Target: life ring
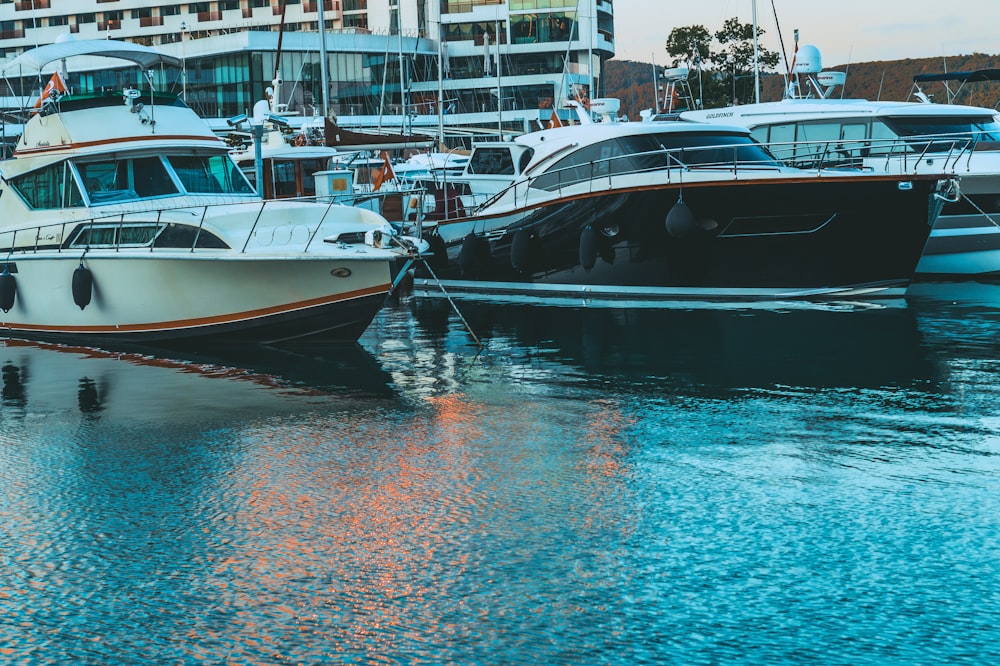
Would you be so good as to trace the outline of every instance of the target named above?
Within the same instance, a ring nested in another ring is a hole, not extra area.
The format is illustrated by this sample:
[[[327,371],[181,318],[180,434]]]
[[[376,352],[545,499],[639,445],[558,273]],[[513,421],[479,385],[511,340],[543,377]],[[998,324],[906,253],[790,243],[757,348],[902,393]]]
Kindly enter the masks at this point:
[[[300,147],[305,146],[307,142],[304,134],[297,134],[293,142],[295,146]]]

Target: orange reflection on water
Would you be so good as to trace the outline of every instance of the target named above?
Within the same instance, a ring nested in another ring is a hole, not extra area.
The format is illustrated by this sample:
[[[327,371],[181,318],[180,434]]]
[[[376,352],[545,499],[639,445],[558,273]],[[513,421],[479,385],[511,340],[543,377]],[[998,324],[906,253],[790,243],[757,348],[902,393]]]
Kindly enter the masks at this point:
[[[239,636],[242,643],[230,652],[230,659],[239,663],[275,646],[298,645],[295,661],[323,660],[342,652],[376,655],[390,654],[417,616],[423,618],[421,632],[444,630],[426,625],[435,614],[421,609],[448,595],[447,582],[427,573],[435,567],[447,566],[450,580],[455,580],[455,568],[468,566],[464,556],[457,555],[442,565],[440,550],[455,534],[468,532],[469,507],[476,504],[472,485],[480,476],[469,453],[482,431],[478,421],[482,408],[461,395],[426,399],[434,411],[429,417],[381,430],[358,431],[346,426],[314,421],[244,435],[255,440],[252,460],[233,467],[227,488],[246,489],[241,497],[227,497],[225,505],[233,513],[212,525],[215,539],[227,545],[211,564],[212,584],[232,624],[227,636]],[[191,658],[211,660],[205,652],[197,652]],[[317,442],[317,433],[327,433],[329,438]]]

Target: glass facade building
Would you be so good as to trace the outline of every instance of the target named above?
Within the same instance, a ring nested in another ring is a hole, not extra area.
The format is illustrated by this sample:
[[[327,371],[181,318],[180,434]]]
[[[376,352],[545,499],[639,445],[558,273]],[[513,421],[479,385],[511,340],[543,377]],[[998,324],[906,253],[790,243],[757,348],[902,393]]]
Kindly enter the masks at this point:
[[[565,97],[598,96],[603,62],[614,55],[613,4],[610,0],[218,0],[203,2],[166,1],[157,6],[128,0],[0,0],[0,55],[6,60],[34,46],[50,43],[68,33],[78,39],[112,38],[147,44],[182,59],[183,67],[157,73],[158,84],[182,94],[191,107],[210,122],[246,112],[273,87],[282,111],[293,118],[320,116],[324,110],[344,126],[397,126],[414,130],[439,122],[433,119],[441,109],[449,126],[484,124],[517,132],[550,115]],[[90,69],[70,72],[71,86],[82,91],[125,83],[119,73]],[[35,77],[12,82],[0,96],[2,107],[10,110],[37,93],[44,82]],[[323,48],[327,57],[325,72],[320,59]]]

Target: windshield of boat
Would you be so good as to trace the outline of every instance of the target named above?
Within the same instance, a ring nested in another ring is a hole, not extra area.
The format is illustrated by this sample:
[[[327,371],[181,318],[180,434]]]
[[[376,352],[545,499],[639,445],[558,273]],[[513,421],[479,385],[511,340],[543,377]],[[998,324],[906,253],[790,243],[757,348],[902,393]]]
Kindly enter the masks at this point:
[[[146,199],[181,194],[211,194],[252,195],[255,191],[228,155],[186,155],[134,157],[75,162],[75,166],[91,204],[96,205]]]
[[[723,167],[730,170],[734,165],[776,168],[780,166],[775,157],[748,135],[716,132],[657,132],[618,137],[581,147],[558,161],[532,181],[531,187],[550,190],[595,178],[660,170],[667,168],[702,168]]]
[[[195,155],[184,155],[180,156],[169,156],[168,161],[175,171],[185,190],[190,193],[229,194],[254,194],[253,189],[244,175],[232,160],[226,155],[201,156]]]

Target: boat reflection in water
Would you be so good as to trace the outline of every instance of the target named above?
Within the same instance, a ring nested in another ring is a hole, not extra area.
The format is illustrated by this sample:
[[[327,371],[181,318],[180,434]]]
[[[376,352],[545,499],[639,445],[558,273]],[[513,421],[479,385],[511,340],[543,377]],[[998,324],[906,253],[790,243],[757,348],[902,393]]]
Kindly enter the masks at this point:
[[[264,346],[235,346],[228,349],[193,352],[135,347],[108,350],[92,347],[62,345],[10,338],[0,342],[1,385],[0,396],[6,419],[19,407],[31,414],[63,413],[74,409],[89,417],[104,417],[206,429],[216,422],[301,409],[304,401],[295,398],[317,399],[348,398],[347,402],[392,396],[388,377],[372,356],[357,344],[346,344],[275,348]]]
[[[902,300],[872,305],[863,303],[727,305],[693,308],[688,305],[671,308],[616,307],[612,308],[540,307],[522,303],[461,300],[457,304],[473,331],[485,342],[485,358],[517,353],[534,365],[554,362],[565,366],[565,381],[602,382],[617,380],[648,385],[652,390],[700,386],[721,389],[786,386],[827,387],[876,387],[939,379],[940,369],[924,343],[914,314]],[[428,332],[458,325],[445,300],[420,298],[412,304],[418,321]]]

